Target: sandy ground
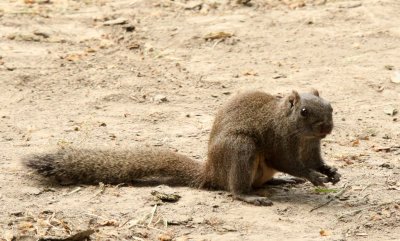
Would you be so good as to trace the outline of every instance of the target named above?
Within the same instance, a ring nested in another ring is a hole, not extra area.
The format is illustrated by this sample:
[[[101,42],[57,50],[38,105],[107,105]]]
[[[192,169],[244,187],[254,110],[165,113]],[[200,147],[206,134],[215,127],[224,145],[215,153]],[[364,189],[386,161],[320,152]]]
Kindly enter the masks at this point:
[[[400,2],[396,0],[334,1],[301,1],[257,0],[245,5],[225,1],[111,0],[74,1],[70,0],[2,0],[0,4],[0,216],[0,240],[34,240],[39,237],[66,237],[81,231],[93,229],[92,240],[379,240],[400,240],[400,132],[398,115],[393,115],[394,109],[400,109],[400,85],[393,76],[400,67]],[[336,128],[324,141],[323,151],[328,163],[338,167],[343,176],[342,181],[326,190],[338,192],[324,193],[309,184],[269,187],[263,190],[275,204],[270,207],[256,207],[233,200],[229,193],[163,186],[46,186],[38,182],[38,178],[20,165],[19,158],[26,154],[50,150],[67,145],[98,147],[127,147],[143,144],[168,147],[200,160],[205,160],[207,140],[214,114],[219,106],[238,92],[249,89],[263,90],[272,93],[287,93],[294,89],[305,91],[312,87],[319,89],[322,96],[333,103]],[[178,194],[182,197],[177,203],[161,203],[150,194],[152,190]]]

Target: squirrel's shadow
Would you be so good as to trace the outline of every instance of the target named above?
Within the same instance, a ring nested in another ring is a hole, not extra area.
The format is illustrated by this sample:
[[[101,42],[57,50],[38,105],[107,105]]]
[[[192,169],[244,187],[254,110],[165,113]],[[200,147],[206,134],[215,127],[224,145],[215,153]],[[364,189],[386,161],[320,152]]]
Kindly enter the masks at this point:
[[[115,186],[126,186],[134,188],[135,187],[153,187],[161,185],[165,185],[173,187],[187,187],[187,185],[183,185],[172,178],[149,178],[147,179],[142,179],[132,180],[131,182],[123,183],[104,183],[103,184]],[[41,186],[45,186],[55,188],[64,188],[74,186],[84,185],[91,186],[95,186],[101,184],[102,182],[100,181],[96,183],[74,182],[61,182],[57,180],[52,177],[44,177],[36,176],[33,181],[34,181]]]
[[[317,205],[325,203],[328,199],[329,195],[323,195],[313,192],[309,185],[305,184],[291,184],[269,185],[268,184],[253,190],[252,194],[269,198],[274,203],[286,203],[309,204],[311,203]],[[153,179],[132,180],[134,181],[127,183],[113,183],[112,186],[124,186],[133,188],[138,187],[155,187],[161,185],[166,185],[172,187],[188,187],[175,182],[171,179],[166,178],[160,179]],[[60,183],[53,179],[36,177],[38,178],[32,178],[41,186],[45,186],[51,188],[58,188],[62,189],[80,185],[85,186],[96,186],[96,184],[80,183]],[[196,189],[199,190],[207,190],[213,192],[221,192],[222,190],[214,189]],[[227,197],[233,195],[226,191],[222,191],[225,192]],[[108,182],[103,184],[109,184]]]
[[[285,184],[281,185],[266,185],[253,191],[257,195],[266,197],[270,199],[274,203],[287,203],[308,204],[312,204],[316,206],[324,203],[330,199],[327,198],[333,198],[328,194],[320,194],[313,191],[312,186],[311,188],[306,184]]]

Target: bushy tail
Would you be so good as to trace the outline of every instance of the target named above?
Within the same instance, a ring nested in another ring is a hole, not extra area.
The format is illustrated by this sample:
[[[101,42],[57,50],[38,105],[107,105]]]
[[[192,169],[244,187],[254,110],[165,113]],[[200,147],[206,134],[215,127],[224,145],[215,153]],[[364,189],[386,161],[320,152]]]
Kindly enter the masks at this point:
[[[200,186],[203,178],[203,164],[187,157],[167,150],[155,148],[140,148],[132,150],[109,150],[81,149],[67,148],[52,153],[27,156],[21,160],[25,166],[34,170],[39,174],[46,177],[53,178],[57,181],[63,184],[81,183],[84,184],[97,184],[100,182],[112,184],[125,183],[129,183],[136,180],[146,179],[150,178],[156,181],[165,182],[164,179],[176,184],[190,186]]]

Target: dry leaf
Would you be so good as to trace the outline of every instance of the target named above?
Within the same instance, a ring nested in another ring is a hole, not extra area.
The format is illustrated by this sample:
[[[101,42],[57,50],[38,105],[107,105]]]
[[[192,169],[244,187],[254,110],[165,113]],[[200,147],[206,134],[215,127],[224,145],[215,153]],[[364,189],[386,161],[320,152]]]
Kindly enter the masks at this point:
[[[136,49],[140,48],[140,44],[135,42],[130,43],[127,47],[128,49],[133,50],[131,49]]]
[[[96,49],[90,47],[85,50],[87,53],[93,53],[97,51]]]
[[[258,76],[258,73],[254,72],[256,71],[251,70],[243,72],[243,75],[246,76]]]
[[[328,234],[326,230],[321,229],[319,232],[320,236],[328,236]]]
[[[100,42],[99,48],[104,49],[108,48],[114,45],[114,42],[110,40],[104,39],[103,38]]]
[[[299,1],[294,3],[293,3],[289,5],[290,10],[291,9],[295,9],[305,7],[306,5],[304,1]]]
[[[233,36],[233,34],[231,33],[221,31],[219,32],[213,32],[208,34],[203,38],[208,41],[211,40],[221,39],[223,40],[229,38]]]
[[[355,160],[359,160],[359,157],[354,155],[350,156],[343,156],[337,161],[342,161],[346,163],[346,165],[350,165],[354,163]]]
[[[176,202],[182,197],[176,194],[168,194],[160,192],[154,190],[150,193],[158,199],[164,202]]]
[[[283,78],[287,78],[287,76],[283,74],[275,74],[277,75],[273,75],[272,78],[275,79]]]
[[[37,240],[39,241],[81,241],[88,240],[91,234],[92,234],[96,231],[90,229],[88,230],[82,231],[70,236],[65,238],[51,237],[44,237]]]
[[[168,234],[161,234],[158,236],[158,240],[163,241],[172,241],[172,236]]]
[[[394,66],[392,65],[386,65],[383,67],[387,70],[394,70]]]
[[[118,227],[119,225],[119,223],[115,220],[107,220],[103,222],[98,224],[98,226],[111,226]]]
[[[359,139],[354,140],[351,144],[352,146],[353,147],[358,147],[360,143]]]
[[[76,62],[82,60],[84,56],[84,54],[80,53],[71,53],[67,54],[64,58],[63,56],[64,59],[72,62]]]
[[[29,231],[34,228],[33,224],[30,222],[22,222],[18,225],[20,226],[18,227],[21,232],[25,232]]]

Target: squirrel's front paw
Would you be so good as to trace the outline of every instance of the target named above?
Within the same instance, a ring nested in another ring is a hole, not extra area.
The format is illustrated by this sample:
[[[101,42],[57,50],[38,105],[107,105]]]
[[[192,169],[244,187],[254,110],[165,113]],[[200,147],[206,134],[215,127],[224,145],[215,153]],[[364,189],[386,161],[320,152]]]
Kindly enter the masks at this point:
[[[330,178],[321,173],[313,170],[312,171],[311,170],[307,179],[314,185],[317,186],[324,186],[324,183],[330,182]]]
[[[329,182],[331,182],[333,184],[335,184],[340,181],[340,179],[341,175],[337,172],[335,172],[333,173],[329,175],[328,174]]]
[[[328,166],[329,165],[324,165],[319,171],[324,174],[328,176],[329,182],[332,182],[330,183],[335,184],[340,181],[340,179],[341,175],[337,172],[337,168]]]

